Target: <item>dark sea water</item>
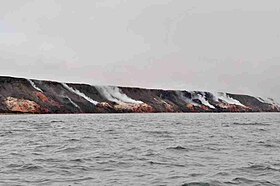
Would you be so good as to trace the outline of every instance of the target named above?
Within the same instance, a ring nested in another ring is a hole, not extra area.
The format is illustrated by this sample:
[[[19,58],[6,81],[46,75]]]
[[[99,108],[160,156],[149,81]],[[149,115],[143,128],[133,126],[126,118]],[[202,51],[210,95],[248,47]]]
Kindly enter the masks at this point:
[[[0,185],[147,185],[276,185],[280,185],[280,114],[260,113],[250,114],[140,114],[64,115],[0,115]]]

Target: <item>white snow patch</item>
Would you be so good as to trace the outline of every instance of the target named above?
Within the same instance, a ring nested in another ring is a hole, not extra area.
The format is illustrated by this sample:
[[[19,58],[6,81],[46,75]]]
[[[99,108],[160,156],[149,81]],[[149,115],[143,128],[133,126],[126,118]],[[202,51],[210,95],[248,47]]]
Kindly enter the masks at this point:
[[[242,105],[238,100],[232,98],[225,93],[223,92],[219,92],[215,93],[212,93],[213,96],[215,100],[216,101],[220,100],[219,99],[229,104],[232,104],[244,107],[243,103]]]
[[[265,100],[260,97],[255,97],[257,100],[263,103],[265,103]]]
[[[203,103],[201,104],[208,106],[210,108],[215,109],[215,107],[208,102],[205,97],[205,95],[204,93],[202,97],[199,93],[198,95],[198,99]]]
[[[177,91],[177,95],[188,104],[191,104],[195,106],[199,106],[200,105],[196,103],[191,99],[186,97],[186,95],[185,97],[181,91]]]
[[[75,89],[69,86],[65,83],[61,83],[63,86],[64,87],[71,92],[78,95],[79,96],[85,99],[89,102],[95,105],[99,104],[98,103],[98,102],[90,98],[83,93],[78,90]]]
[[[204,105],[210,108],[215,109],[215,107],[209,103],[206,99],[206,96],[204,92],[201,92],[202,95],[198,94],[200,93],[192,92],[192,99],[199,99],[203,105]]]
[[[280,104],[273,99],[271,98],[266,98],[256,97],[256,100],[257,98],[260,102],[269,104],[273,105],[280,106]]]
[[[129,97],[123,93],[121,93],[121,91],[118,87],[106,86],[95,86],[95,87],[99,92],[102,95],[107,99],[110,101],[115,102],[118,104],[127,103],[136,104],[140,104],[144,103],[142,101],[138,101],[133,99]]]
[[[266,98],[265,101],[267,103],[277,105],[277,103],[271,98]]]
[[[67,98],[70,102],[71,104],[80,109],[80,108],[76,103],[71,100],[71,98],[67,97]]]
[[[44,92],[38,87],[37,87],[33,81],[29,79],[26,79],[31,85],[33,88],[40,92]]]

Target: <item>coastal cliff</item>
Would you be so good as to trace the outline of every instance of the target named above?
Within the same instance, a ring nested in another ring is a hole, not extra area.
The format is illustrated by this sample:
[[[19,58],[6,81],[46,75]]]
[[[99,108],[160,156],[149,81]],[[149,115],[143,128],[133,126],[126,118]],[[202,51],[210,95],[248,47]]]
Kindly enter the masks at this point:
[[[111,86],[95,86],[84,84],[63,83],[50,81],[33,80],[29,79],[9,77],[0,76],[0,113],[34,113],[38,114],[57,113],[142,113],[165,112],[280,112],[280,105],[272,99],[267,99],[246,95],[242,95],[219,92],[215,93],[198,91],[148,89]]]

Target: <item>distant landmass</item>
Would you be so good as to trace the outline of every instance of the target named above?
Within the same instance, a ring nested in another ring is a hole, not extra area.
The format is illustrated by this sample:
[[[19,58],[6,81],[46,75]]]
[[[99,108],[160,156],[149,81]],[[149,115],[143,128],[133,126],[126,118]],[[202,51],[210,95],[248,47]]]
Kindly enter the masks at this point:
[[[172,90],[150,89],[125,87],[109,86],[96,86],[85,84],[65,83],[10,77],[0,76],[0,113],[25,113],[44,114],[67,113],[146,113],[169,112],[280,112],[280,105],[270,98],[267,99],[248,95],[243,95],[220,92],[208,92],[180,90]]]

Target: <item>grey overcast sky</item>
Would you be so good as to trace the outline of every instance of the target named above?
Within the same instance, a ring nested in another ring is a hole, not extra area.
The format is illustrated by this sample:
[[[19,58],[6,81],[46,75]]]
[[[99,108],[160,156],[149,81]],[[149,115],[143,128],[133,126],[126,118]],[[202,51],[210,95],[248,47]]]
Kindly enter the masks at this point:
[[[153,88],[223,91],[273,97],[280,100],[280,23],[280,0],[275,0],[8,0],[0,4],[0,75],[6,75],[40,79],[47,79],[68,82],[82,82],[97,85],[111,85],[134,86]]]

